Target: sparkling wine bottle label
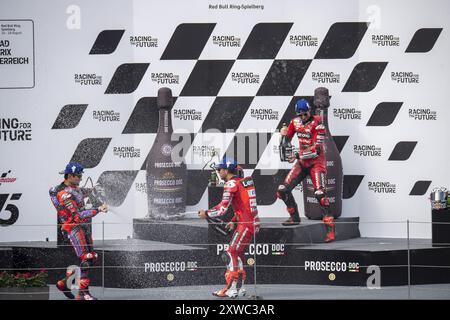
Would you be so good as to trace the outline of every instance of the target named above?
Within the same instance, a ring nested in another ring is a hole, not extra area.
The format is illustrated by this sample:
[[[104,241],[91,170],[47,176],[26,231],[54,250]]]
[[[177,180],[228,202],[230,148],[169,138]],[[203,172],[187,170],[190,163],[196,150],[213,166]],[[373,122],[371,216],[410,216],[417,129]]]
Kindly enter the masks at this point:
[[[333,139],[329,129],[328,120],[328,113],[329,101],[328,90],[325,88],[317,88],[315,91],[314,103],[319,114],[322,114],[322,121],[326,129],[326,133],[324,142],[325,150],[324,150],[327,163],[326,185],[327,197],[328,195],[330,205],[329,210],[332,215],[337,218],[341,215],[342,211],[343,172],[342,160],[338,149]],[[323,218],[323,212],[314,194],[314,187],[309,176],[308,178],[303,180],[302,184],[303,188],[303,193],[305,216],[311,219],[319,220]]]
[[[170,89],[166,88],[161,88],[158,92],[159,123],[157,135],[148,157],[146,166],[147,182],[148,212],[148,217],[157,220],[172,220],[180,218],[185,211],[186,205],[186,178],[187,172],[185,163],[181,160],[176,162],[173,161],[172,149],[179,142],[171,140],[173,131],[171,118],[172,98]]]

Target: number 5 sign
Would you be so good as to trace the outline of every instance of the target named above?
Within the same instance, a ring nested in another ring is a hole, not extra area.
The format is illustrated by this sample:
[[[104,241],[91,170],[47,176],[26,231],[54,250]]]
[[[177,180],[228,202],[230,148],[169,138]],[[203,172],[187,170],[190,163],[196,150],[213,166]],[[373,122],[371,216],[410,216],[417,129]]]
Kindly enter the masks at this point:
[[[5,208],[4,207],[5,204],[8,199],[9,195],[10,194],[0,194],[0,226],[9,226],[13,224],[18,220],[19,214],[19,209],[13,204],[7,204]],[[14,201],[19,200],[22,194],[21,193],[17,193],[11,195],[10,201]],[[10,215],[8,219],[3,219],[2,217],[2,213],[3,209],[10,212]]]

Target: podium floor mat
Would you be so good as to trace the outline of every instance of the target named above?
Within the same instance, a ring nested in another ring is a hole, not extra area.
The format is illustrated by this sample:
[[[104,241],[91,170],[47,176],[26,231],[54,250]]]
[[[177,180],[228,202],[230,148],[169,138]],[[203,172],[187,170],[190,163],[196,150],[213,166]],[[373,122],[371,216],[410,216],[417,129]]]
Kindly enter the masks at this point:
[[[417,285],[411,286],[408,291],[408,286],[383,287],[380,289],[370,289],[366,287],[331,286],[315,285],[263,285],[256,285],[256,292],[254,286],[247,286],[247,297],[238,298],[241,300],[251,300],[255,294],[265,300],[324,300],[371,299],[375,300],[396,299],[417,299],[450,300],[450,284]],[[212,292],[220,288],[220,286],[214,285],[207,285],[205,286],[190,286],[159,288],[133,289],[121,289],[113,288],[91,287],[91,293],[99,299],[108,300],[223,300],[223,299],[212,296]],[[55,286],[51,286],[50,291],[50,300],[62,300],[67,299],[58,291]]]

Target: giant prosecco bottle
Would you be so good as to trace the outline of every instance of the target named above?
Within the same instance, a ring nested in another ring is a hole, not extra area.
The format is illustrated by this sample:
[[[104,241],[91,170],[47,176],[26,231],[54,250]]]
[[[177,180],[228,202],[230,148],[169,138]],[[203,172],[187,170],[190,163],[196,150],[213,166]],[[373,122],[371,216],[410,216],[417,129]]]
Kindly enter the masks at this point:
[[[316,114],[321,115],[323,123],[326,128],[325,143],[325,155],[327,162],[326,189],[330,204],[330,212],[336,219],[340,216],[342,212],[343,170],[341,156],[329,130],[328,117],[328,108],[330,105],[330,99],[328,89],[323,87],[315,88],[314,95],[314,104],[316,108]],[[305,216],[311,219],[317,220],[322,218],[322,210],[317,200],[314,195],[314,187],[309,176],[302,181]]]
[[[148,157],[146,165],[147,183],[148,213],[148,218],[158,220],[175,220],[182,217],[186,207],[186,165],[183,158],[178,155],[172,154],[172,150],[178,142],[171,139],[173,131],[171,117],[171,110],[173,106],[172,91],[168,88],[160,88],[158,91],[157,104],[159,111],[159,122],[157,135]]]

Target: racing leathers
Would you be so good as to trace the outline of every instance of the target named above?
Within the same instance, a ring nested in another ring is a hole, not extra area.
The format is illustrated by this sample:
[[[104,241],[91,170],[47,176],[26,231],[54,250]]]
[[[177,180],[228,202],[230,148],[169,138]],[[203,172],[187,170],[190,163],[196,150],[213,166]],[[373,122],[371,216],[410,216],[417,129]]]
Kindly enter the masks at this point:
[[[295,225],[300,222],[300,218],[297,204],[291,192],[308,174],[311,178],[315,192],[315,196],[322,209],[323,221],[327,229],[327,233],[325,241],[329,242],[334,240],[334,232],[335,226],[333,217],[329,210],[329,200],[326,194],[326,161],[324,143],[326,130],[319,115],[312,115],[304,121],[299,117],[295,117],[290,123],[287,130],[287,138],[290,142],[295,133],[299,140],[299,151],[295,155],[295,160],[294,165],[286,177],[283,184],[278,187],[277,196],[285,202],[290,218],[282,224],[287,225]]]
[[[227,265],[227,270],[225,274],[226,286],[224,289],[214,292],[214,295],[222,297],[234,297],[245,294],[245,291],[242,287],[246,277],[246,273],[243,264],[243,255],[246,249],[251,242],[254,235],[259,231],[260,225],[258,214],[256,198],[256,193],[253,180],[249,177],[241,178],[235,176],[225,183],[223,195],[221,202],[213,208],[207,211],[207,215],[212,218],[224,215],[231,203],[235,214],[231,221],[237,225],[230,242],[227,250],[222,255],[223,260]]]
[[[83,296],[90,297],[88,286],[89,288],[90,279],[88,275],[89,269],[95,262],[98,256],[94,251],[90,225],[91,219],[99,212],[98,208],[85,209],[84,199],[88,196],[89,189],[69,186],[63,183],[49,190],[51,200],[57,211],[58,219],[58,223],[61,228],[63,235],[68,238],[76,254],[80,261],[80,277],[78,283],[79,290],[78,299],[83,299]],[[57,283],[57,287],[69,298],[73,298],[72,294],[66,290],[66,279],[72,274],[66,274],[66,277]]]

